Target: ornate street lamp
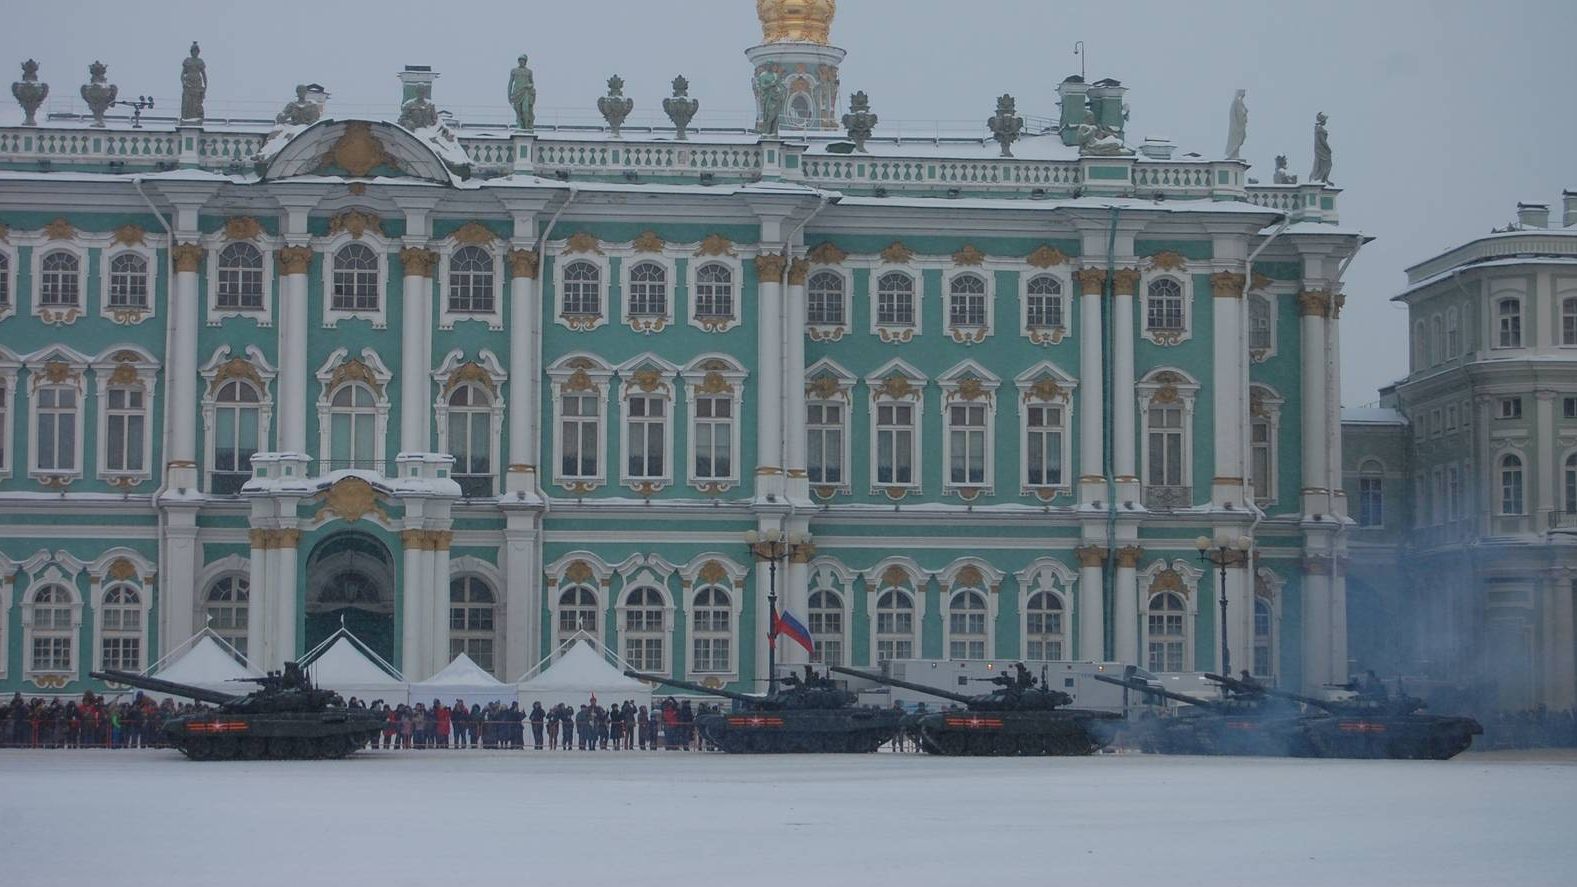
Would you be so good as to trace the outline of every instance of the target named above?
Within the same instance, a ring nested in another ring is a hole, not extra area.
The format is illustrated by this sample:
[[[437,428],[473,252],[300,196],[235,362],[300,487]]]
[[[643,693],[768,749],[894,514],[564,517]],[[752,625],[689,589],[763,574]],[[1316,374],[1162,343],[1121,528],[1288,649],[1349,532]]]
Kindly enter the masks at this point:
[[[748,531],[743,536],[756,561],[766,561],[769,565],[769,623],[768,627],[769,653],[768,695],[775,694],[776,634],[770,618],[777,613],[776,603],[777,599],[775,587],[778,563],[787,559],[810,545],[810,533],[793,533],[785,535],[780,529],[770,529],[764,532]]]
[[[1226,568],[1248,561],[1248,553],[1252,547],[1252,540],[1246,536],[1240,536],[1231,545],[1224,541],[1218,544],[1205,536],[1200,536],[1194,541],[1201,561],[1215,564],[1218,568],[1220,579],[1220,645],[1222,674],[1232,676],[1227,631],[1227,614],[1228,602],[1226,584]]]

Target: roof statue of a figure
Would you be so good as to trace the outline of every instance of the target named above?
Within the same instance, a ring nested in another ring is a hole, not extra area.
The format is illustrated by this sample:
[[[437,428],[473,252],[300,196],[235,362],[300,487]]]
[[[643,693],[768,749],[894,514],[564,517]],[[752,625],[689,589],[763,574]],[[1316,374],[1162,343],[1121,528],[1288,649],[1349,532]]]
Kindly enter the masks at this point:
[[[1238,88],[1230,109],[1229,124],[1225,156],[1229,160],[1239,160],[1241,149],[1246,139],[1246,130],[1248,119],[1248,110],[1245,103],[1246,90]]]
[[[1123,144],[1122,139],[1114,132],[1098,122],[1093,111],[1086,110],[1081,123],[1074,127],[1075,133],[1075,142],[1079,147],[1080,155],[1107,156],[1116,156],[1130,153]]]
[[[22,63],[22,80],[12,83],[12,93],[25,113],[24,126],[36,126],[36,111],[47,97],[49,90],[48,84],[39,82],[38,77],[39,63],[31,58]]]
[[[663,100],[662,107],[676,128],[676,140],[687,140],[687,130],[690,122],[698,111],[699,101],[688,96],[689,81],[682,75],[678,75],[672,82],[673,95]]]
[[[1330,178],[1332,167],[1332,154],[1325,125],[1328,120],[1327,115],[1323,112],[1318,112],[1316,119],[1314,138],[1314,165],[1309,177],[1309,182],[1322,182],[1328,184],[1334,184]]]
[[[107,66],[99,60],[90,65],[90,82],[81,86],[80,93],[94,119],[92,126],[99,128],[105,127],[104,115],[114,102],[118,94],[118,86],[107,83]]]
[[[419,83],[415,85],[415,95],[402,104],[398,124],[410,130],[424,129],[438,125],[438,114],[436,106],[430,99],[431,87],[430,83]]]
[[[757,71],[753,84],[760,114],[757,132],[762,135],[777,135],[785,99],[785,84],[777,72],[768,67],[763,67]]]
[[[1298,178],[1294,175],[1288,174],[1286,170],[1288,161],[1286,155],[1278,155],[1275,159],[1275,168],[1273,174],[1273,183],[1280,185],[1288,185],[1297,184]]]
[[[518,64],[510,73],[508,88],[508,98],[515,115],[516,127],[525,130],[534,129],[534,108],[536,97],[533,74],[527,63],[529,58],[525,53],[518,57]]]
[[[200,48],[197,42],[193,41],[190,47],[189,56],[183,60],[180,77],[181,85],[181,112],[180,116],[182,121],[201,121],[204,117],[203,104],[207,86],[206,64],[200,57]]]
[[[322,113],[322,104],[308,97],[313,87],[308,84],[298,84],[295,88],[296,99],[287,103],[275,119],[276,124],[292,126],[310,125],[318,120]]]

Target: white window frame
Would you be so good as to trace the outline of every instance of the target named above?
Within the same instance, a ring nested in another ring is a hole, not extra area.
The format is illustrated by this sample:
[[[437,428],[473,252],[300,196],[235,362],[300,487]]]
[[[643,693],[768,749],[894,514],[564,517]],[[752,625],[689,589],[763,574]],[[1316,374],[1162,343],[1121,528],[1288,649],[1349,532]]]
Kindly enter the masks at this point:
[[[347,348],[342,347],[335,350],[315,373],[320,386],[320,393],[316,404],[319,429],[319,460],[326,465],[332,462],[332,398],[343,385],[356,383],[367,384],[366,380],[335,380],[336,372],[341,365],[352,359]],[[376,385],[368,385],[374,397],[374,466],[368,470],[384,473],[387,466],[388,420],[391,405],[388,396],[388,385],[393,375],[373,348],[362,348],[359,357],[374,377]]]
[[[77,579],[85,564],[69,555],[52,557],[46,552],[42,550],[19,565],[28,577],[28,584],[19,601],[22,630],[21,673],[24,679],[31,679],[36,686],[52,686],[58,689],[79,676],[83,641],[82,623],[85,604]],[[69,632],[71,651],[68,668],[63,670],[33,668],[33,640],[35,632],[35,596],[42,588],[59,585],[67,591],[71,608]]]
[[[744,382],[747,376],[746,371],[726,355],[708,354],[695,358],[682,372],[686,411],[686,439],[688,443],[685,474],[689,486],[708,493],[723,492],[739,484],[741,475],[741,430],[745,420],[742,414]],[[699,435],[698,402],[704,398],[723,398],[730,403],[729,434],[730,471],[726,474],[703,477],[696,476],[695,465]]]
[[[618,367],[619,383],[619,476],[621,485],[643,494],[657,492],[673,484],[675,475],[674,426],[677,418],[674,414],[678,401],[674,389],[679,369],[654,355],[644,354]],[[631,402],[633,396],[653,397],[660,398],[666,403],[662,433],[664,452],[663,471],[657,475],[634,476],[629,473]],[[646,390],[641,384],[642,373],[656,374],[650,378],[651,390]]]
[[[549,450],[552,460],[551,476],[554,484],[577,493],[590,492],[606,484],[608,475],[608,391],[614,370],[599,358],[582,352],[576,352],[557,359],[547,370],[552,400],[552,432]],[[565,396],[592,396],[597,406],[597,473],[589,476],[568,476],[562,472],[564,415],[563,405]]]
[[[0,448],[0,479],[9,478],[13,473],[15,462],[16,438],[14,434],[17,392],[21,362],[12,352],[0,345],[0,434],[4,443]]]
[[[1268,468],[1269,476],[1266,480],[1267,496],[1255,498],[1256,504],[1262,506],[1278,504],[1279,498],[1280,467],[1279,462],[1282,452],[1279,427],[1282,407],[1286,402],[1275,389],[1263,384],[1251,384],[1250,389],[1250,418],[1246,466],[1249,476],[1251,494],[1253,486],[1252,481],[1253,456],[1255,445],[1253,438],[1253,425],[1255,420],[1261,419],[1268,425]]]
[[[474,321],[485,323],[490,331],[503,331],[503,306],[505,299],[506,257],[504,252],[509,242],[495,238],[485,242],[462,242],[452,235],[438,244],[438,272],[439,330],[452,330],[457,322]],[[482,250],[489,257],[492,267],[492,310],[485,312],[461,312],[452,310],[450,298],[450,275],[455,254],[462,249],[472,247]]]
[[[201,406],[204,432],[204,457],[202,479],[205,491],[211,493],[217,455],[217,416],[221,406],[216,396],[226,384],[235,380],[258,391],[258,452],[268,452],[271,446],[271,426],[273,402],[270,388],[278,372],[267,361],[261,349],[254,345],[247,345],[243,360],[250,365],[251,372],[256,374],[256,381],[225,369],[232,362],[230,345],[223,345],[216,349],[208,361],[199,371],[205,382]]]
[[[1019,637],[1019,658],[1031,659],[1029,648],[1030,636],[1028,623],[1029,609],[1028,605],[1035,595],[1045,593],[1056,597],[1062,604],[1062,630],[1059,636],[1064,659],[1071,659],[1072,647],[1073,610],[1078,572],[1055,558],[1043,557],[1037,559],[1015,574],[1020,591],[1018,611]]]
[[[1137,323],[1142,337],[1154,344],[1165,347],[1177,345],[1192,339],[1193,331],[1193,308],[1194,296],[1193,275],[1179,272],[1160,271],[1151,269],[1142,274],[1139,286]],[[1150,285],[1162,280],[1169,280],[1179,285],[1182,307],[1182,330],[1154,330],[1149,324]]]
[[[1199,383],[1187,374],[1173,367],[1161,367],[1149,373],[1136,386],[1140,424],[1140,470],[1142,487],[1167,486],[1154,484],[1149,477],[1150,455],[1150,428],[1149,409],[1168,386],[1175,388],[1176,404],[1182,409],[1181,489],[1189,491],[1189,501],[1184,505],[1191,505],[1194,486],[1193,470],[1194,440],[1194,414],[1199,388]]]
[[[566,244],[561,244],[557,251],[549,252],[553,259],[554,321],[570,330],[583,332],[597,329],[608,322],[611,272],[611,263],[600,248],[569,251]],[[564,273],[569,266],[582,261],[587,262],[598,269],[599,276],[598,291],[598,312],[567,314],[564,301]]]
[[[1443,364],[1446,360],[1445,340],[1443,319],[1441,314],[1437,312],[1431,316],[1429,324],[1429,337],[1431,357],[1430,363],[1431,367]]]
[[[129,549],[112,549],[87,567],[90,579],[90,606],[93,613],[93,628],[91,642],[93,646],[92,664],[95,670],[104,668],[103,649],[105,622],[105,599],[110,590],[118,586],[128,587],[137,594],[139,615],[139,655],[141,660],[137,667],[125,670],[139,671],[154,660],[149,645],[151,634],[149,622],[155,589],[153,583],[154,566]],[[109,568],[124,561],[135,569],[135,575],[116,577],[108,575]]]
[[[1450,306],[1445,313],[1445,359],[1450,360],[1457,358],[1462,352],[1460,331],[1461,327],[1458,308],[1454,306]]]
[[[713,676],[726,682],[737,678],[741,639],[739,629],[742,606],[742,592],[732,582],[720,581],[700,584],[687,593],[686,622],[688,637],[686,664],[687,674]],[[702,633],[696,621],[696,613],[700,609],[697,600],[702,591],[719,591],[726,596],[728,606],[721,608],[711,607],[707,609],[723,609],[727,615],[727,628],[723,631],[709,630]],[[728,651],[721,668],[699,669],[696,664],[695,649],[697,641],[705,638],[727,640]]]
[[[893,360],[864,379],[871,394],[868,419],[868,465],[871,494],[885,493],[891,498],[901,498],[906,492],[917,492],[923,489],[924,418],[925,392],[927,379],[904,361]],[[911,479],[908,483],[882,483],[879,479],[879,413],[882,406],[911,406],[912,428],[910,439]],[[887,379],[900,378],[908,383],[909,391],[895,397],[887,391]]]
[[[1251,359],[1254,363],[1263,363],[1277,354],[1278,314],[1279,299],[1276,294],[1263,290],[1255,290],[1246,294],[1244,339]],[[1263,346],[1253,345],[1254,307],[1256,300],[1266,306],[1268,325],[1266,332],[1268,337],[1268,344]]]
[[[634,331],[649,334],[660,332],[674,324],[680,279],[678,273],[676,257],[664,252],[633,252],[621,256],[619,274],[619,311],[621,322]],[[663,312],[637,315],[632,314],[631,291],[632,277],[635,267],[644,264],[652,264],[664,272],[665,302]]]
[[[993,597],[988,590],[971,587],[950,589],[945,595],[945,616],[943,620],[943,651],[946,659],[994,659],[994,617],[991,601]],[[983,634],[955,633],[952,625],[953,605],[965,596],[978,596],[983,606],[980,610],[971,609],[959,611],[965,613],[980,613],[983,620]],[[952,645],[956,638],[962,643],[982,642],[981,657],[955,656]]]
[[[1530,459],[1518,449],[1501,455],[1495,460],[1495,477],[1497,493],[1496,502],[1496,514],[1502,516],[1524,516],[1529,514],[1528,488],[1528,479],[1530,471]],[[1507,472],[1515,470],[1517,474],[1517,489],[1515,493],[1519,510],[1515,511],[1507,511],[1508,493]],[[1516,469],[1509,468],[1506,463],[1508,459],[1517,459]]]
[[[813,264],[808,269],[805,283],[807,320],[806,333],[812,341],[839,342],[852,326],[853,275],[846,268],[837,265]],[[809,311],[811,283],[817,275],[830,274],[841,282],[843,322],[830,324],[811,320]]]
[[[333,330],[341,320],[362,319],[370,321],[373,329],[386,329],[390,296],[388,261],[392,242],[369,230],[357,236],[346,229],[318,243],[317,251],[320,255],[322,314],[322,327]],[[378,304],[376,310],[362,309],[337,309],[333,307],[334,260],[339,250],[352,243],[360,243],[373,251],[376,261]]]
[[[1360,464],[1358,475],[1358,519],[1360,528],[1381,529],[1385,527],[1387,506],[1386,497],[1386,472],[1383,463],[1373,459],[1367,459]],[[1363,484],[1364,480],[1374,480],[1379,482],[1378,520],[1369,524],[1362,523],[1364,513],[1363,506],[1365,495]]]
[[[1034,495],[1043,501],[1048,501],[1060,495],[1073,493],[1074,484],[1072,431],[1078,382],[1050,361],[1040,361],[1015,377],[1015,386],[1019,393],[1020,412],[1017,418],[1019,441],[1019,475],[1021,495]],[[1033,407],[1057,407],[1062,411],[1060,459],[1063,470],[1063,483],[1054,485],[1032,484],[1029,471],[1030,432],[1028,422],[1028,408]]]
[[[1497,350],[1516,350],[1525,347],[1529,330],[1526,321],[1526,309],[1524,293],[1519,289],[1503,289],[1492,295],[1491,300],[1492,349]],[[1516,344],[1505,344],[1505,332],[1502,328],[1502,319],[1501,306],[1507,302],[1513,302],[1516,306],[1514,317],[1516,321],[1516,330],[1517,340]]]
[[[86,432],[84,417],[87,393],[86,374],[90,360],[85,356],[59,346],[43,354],[29,357],[24,365],[29,372],[27,447],[29,455],[29,476],[47,486],[67,484],[84,476],[84,447]],[[38,459],[39,390],[45,387],[69,387],[75,389],[76,397],[73,467],[68,470],[40,467]],[[49,382],[44,373],[49,363],[65,363],[68,368],[67,375],[61,383]]]
[[[97,477],[114,485],[136,485],[152,476],[152,466],[156,454],[153,449],[153,425],[158,414],[156,407],[157,381],[160,365],[150,356],[135,348],[112,347],[91,364],[95,379],[96,453]],[[142,438],[143,466],[136,470],[111,470],[108,459],[109,389],[114,388],[139,388],[143,394],[143,433]],[[112,379],[116,374],[127,375],[120,367],[128,367],[136,379],[124,379],[118,384]],[[117,357],[135,356],[137,360],[117,361]]]
[[[451,655],[456,641],[460,641],[464,651],[470,657],[469,643],[475,641],[488,641],[491,645],[491,668],[483,668],[496,677],[504,665],[507,651],[504,628],[506,624],[503,587],[496,576],[452,563],[449,579],[443,590],[445,603],[444,616],[445,655]],[[452,600],[453,586],[456,582],[479,583],[492,597],[490,604],[469,601],[457,602]],[[469,628],[469,613],[474,610],[488,609],[491,613],[491,628],[487,630]],[[467,628],[455,629],[453,623],[453,611],[457,606],[466,610]],[[475,558],[461,558],[468,563]]]
[[[913,262],[901,263],[881,262],[870,270],[868,284],[869,332],[885,343],[906,343],[923,334],[923,323],[925,303],[925,279],[921,267]],[[880,281],[883,276],[894,272],[907,275],[913,283],[913,306],[914,320],[912,324],[883,323],[880,319],[879,308]]]
[[[660,638],[662,642],[662,652],[659,669],[647,669],[649,673],[672,676],[673,672],[673,646],[675,642],[673,598],[666,585],[666,576],[659,576],[649,569],[643,569],[632,575],[626,577],[618,597],[619,602],[615,608],[617,648],[621,656],[628,660],[626,644],[632,633],[627,627],[629,612],[638,609],[656,609],[648,605],[639,607],[632,606],[629,602],[630,595],[637,590],[647,588],[655,590],[660,598],[662,614],[660,627],[656,632],[646,628],[636,634],[641,637]]]
[[[1276,598],[1256,594],[1251,596],[1249,663],[1251,672],[1257,678],[1274,679],[1279,659],[1279,613]],[[1263,605],[1268,612],[1269,628],[1267,640],[1268,655],[1270,670],[1264,673],[1257,672],[1257,653],[1260,637],[1257,630],[1258,608]]]
[[[1556,290],[1555,303],[1557,318],[1557,334],[1553,337],[1557,346],[1566,348],[1577,347],[1577,288],[1573,288],[1574,281],[1570,279],[1558,279],[1553,286]],[[1571,326],[1571,336],[1568,335],[1568,318]]]
[[[994,334],[995,302],[995,269],[987,265],[973,266],[950,268],[943,273],[943,315],[944,329],[955,343],[979,343]],[[952,313],[953,283],[964,277],[971,277],[981,280],[984,286],[984,315],[982,324],[953,324]]]
[[[467,360],[460,349],[451,350],[431,376],[436,394],[434,400],[437,452],[450,454],[449,427],[450,399],[455,390],[465,385],[471,385],[481,390],[488,398],[487,412],[489,416],[487,442],[491,494],[496,495],[503,466],[501,440],[506,411],[504,391],[508,375],[495,354],[486,347],[478,351],[476,360]],[[462,466],[457,457],[450,476],[474,476],[460,470]],[[478,373],[487,380],[484,384]]]
[[[831,358],[822,358],[807,369],[805,376],[806,406],[838,406],[841,411],[840,439],[841,481],[833,484],[811,481],[812,493],[819,498],[826,499],[840,493],[846,494],[852,491],[852,413],[854,406],[853,388],[859,382],[856,377]],[[807,465],[808,470],[810,425],[808,413],[805,418]]]
[[[906,638],[899,632],[884,633],[880,629],[880,603],[883,596],[890,592],[906,595],[911,603],[913,615],[911,629],[907,636],[910,647],[910,656],[893,658],[920,658],[922,654],[925,592],[922,585],[890,585],[882,582],[868,596],[868,616],[870,635],[869,657],[871,666],[875,666],[882,661],[879,653],[880,645],[885,638],[897,642]]]
[[[994,494],[996,470],[995,460],[996,392],[1001,382],[996,376],[974,361],[964,361],[939,377],[937,381],[942,393],[942,487],[944,495],[955,494],[969,500],[983,494]],[[959,405],[968,406],[974,405],[978,400],[984,408],[982,483],[956,482],[952,481],[952,408]]]
[[[18,274],[19,250],[8,241],[7,236],[0,234],[0,255],[5,261],[5,267],[0,270],[0,280],[6,299],[0,302],[0,322],[16,314],[18,302],[21,298],[17,288]]]
[[[253,319],[260,328],[273,327],[275,258],[279,241],[275,238],[262,234],[246,240],[232,239],[222,230],[205,238],[207,275],[207,326],[220,326],[225,319],[233,317]],[[258,250],[262,258],[261,275],[262,307],[257,309],[219,306],[220,257],[224,249],[235,243],[244,243]]]
[[[126,244],[116,243],[99,250],[100,316],[120,325],[137,325],[157,315],[161,264],[158,251],[143,244]],[[147,304],[142,307],[115,307],[110,305],[111,268],[115,259],[128,254],[141,258],[145,264],[144,276],[147,289]]]
[[[580,632],[584,632],[594,637],[602,637],[606,619],[606,609],[600,583],[590,582],[575,582],[565,585],[552,585],[550,606],[552,631],[556,646],[563,644]],[[583,614],[588,609],[592,610],[593,624],[587,627],[582,617],[577,618],[575,630],[565,632],[561,623],[563,615],[569,612]],[[580,591],[592,595],[593,602],[589,608],[580,603]],[[566,606],[563,598],[572,592],[576,592],[576,603]]]
[[[717,256],[693,257],[688,260],[686,269],[687,293],[687,317],[689,325],[707,332],[726,332],[740,325],[743,321],[744,283],[743,264],[737,256],[730,256],[725,253]],[[701,270],[709,266],[721,266],[729,271],[732,284],[731,301],[731,313],[724,315],[709,315],[703,318],[698,312],[697,286]]]
[[[193,600],[193,625],[205,627],[227,643],[232,643],[224,637],[239,634],[232,628],[214,628],[209,611],[213,605],[244,609],[246,615],[245,633],[240,635],[245,645],[235,647],[243,656],[250,656],[255,647],[253,643],[254,621],[253,599],[250,577],[250,562],[248,558],[240,555],[230,555],[206,565],[195,584],[198,591]],[[246,597],[243,606],[235,602],[211,602],[210,597],[219,584],[228,579],[242,583]]]
[[[90,253],[86,246],[75,241],[61,240],[46,240],[35,244],[31,251],[31,287],[30,298],[32,315],[44,323],[52,325],[70,325],[88,313],[91,296],[88,289],[88,276]],[[77,291],[79,301],[77,305],[61,307],[43,305],[41,292],[43,259],[47,256],[59,252],[67,253],[77,258]]]
[[[1557,510],[1569,514],[1577,514],[1577,449],[1563,454],[1561,461],[1561,495]]]
[[[1179,594],[1184,606],[1183,631],[1183,672],[1193,671],[1196,660],[1196,644],[1198,631],[1199,581],[1203,573],[1183,559],[1176,559],[1169,564],[1163,560],[1156,560],[1138,575],[1140,614],[1140,653],[1145,667],[1149,666],[1149,615],[1152,602],[1157,595],[1169,592]],[[1182,590],[1153,588],[1162,572],[1167,569],[1175,571],[1181,580]]]
[[[1019,333],[1035,345],[1058,345],[1071,333],[1072,281],[1071,273],[1064,271],[1054,271],[1048,268],[1031,270],[1019,274]],[[1062,324],[1057,326],[1041,326],[1031,327],[1029,321],[1029,287],[1033,281],[1042,278],[1053,280],[1059,285],[1060,292],[1055,298],[1060,303]]]

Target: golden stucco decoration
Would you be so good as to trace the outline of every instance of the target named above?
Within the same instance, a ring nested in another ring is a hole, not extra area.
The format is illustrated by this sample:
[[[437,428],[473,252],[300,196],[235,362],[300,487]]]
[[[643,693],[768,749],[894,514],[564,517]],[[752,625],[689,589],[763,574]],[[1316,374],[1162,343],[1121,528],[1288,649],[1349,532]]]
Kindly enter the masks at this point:
[[[1273,279],[1256,271],[1252,276],[1250,289],[1255,290],[1261,290],[1275,282]]]
[[[358,358],[351,358],[344,361],[335,368],[331,376],[328,388],[332,390],[347,382],[359,382],[365,384],[380,397],[383,396],[383,386],[369,366]]]
[[[330,167],[339,167],[354,176],[365,177],[380,165],[397,166],[396,160],[388,154],[380,140],[372,133],[370,123],[363,121],[351,121],[346,124],[342,135],[320,161],[318,167],[320,171]]]
[[[1048,268],[1064,264],[1068,261],[1068,257],[1058,249],[1047,244],[1042,244],[1026,256],[1025,263],[1038,268]]]
[[[1086,294],[1099,293],[1104,287],[1106,276],[1105,270],[1100,268],[1082,268],[1073,273],[1079,284],[1082,292]]]
[[[438,261],[438,254],[434,251],[419,247],[405,247],[400,250],[399,256],[405,275],[426,278],[431,277],[434,268]]]
[[[1117,295],[1136,295],[1139,282],[1141,278],[1141,272],[1134,268],[1118,268],[1113,271],[1113,292]]]
[[[847,259],[848,253],[829,241],[823,241],[807,252],[807,258],[813,263],[823,265],[838,265]]]
[[[1064,390],[1054,378],[1044,377],[1038,380],[1025,391],[1024,398],[1026,402],[1031,400],[1050,401],[1061,399],[1064,394]]]
[[[599,239],[594,235],[587,232],[577,232],[570,235],[567,239],[563,250],[564,254],[587,253],[603,255]]]
[[[69,240],[75,236],[76,230],[69,221],[62,217],[54,219],[45,226],[43,230],[45,238],[49,240]]]
[[[1150,593],[1175,592],[1184,595],[1188,594],[1188,588],[1185,584],[1181,575],[1174,569],[1168,567],[1157,572],[1150,586]]]
[[[576,560],[568,564],[563,575],[564,582],[572,584],[588,584],[594,579],[594,572],[589,564],[582,560]]]
[[[953,254],[952,258],[955,264],[975,266],[982,265],[986,258],[985,254],[972,244],[967,243]]]
[[[910,576],[901,566],[894,564],[888,566],[881,575],[880,584],[884,587],[899,587],[909,585]]]
[[[1227,271],[1222,271],[1211,274],[1210,279],[1213,296],[1217,298],[1240,298],[1244,292],[1245,274]]]
[[[224,234],[227,239],[234,241],[248,241],[258,237],[264,232],[258,220],[250,216],[235,216],[227,219],[224,226]]]
[[[788,42],[804,42],[824,45],[828,43],[831,25],[836,9],[836,0],[757,0],[757,10],[762,29],[763,43]]]
[[[787,259],[780,253],[764,252],[755,257],[754,262],[758,281],[765,283],[777,283],[781,282]]]
[[[535,250],[516,249],[510,251],[507,256],[512,276],[524,278],[535,279],[538,275],[540,263],[540,256]]]
[[[135,366],[130,363],[119,363],[110,374],[107,381],[111,386],[121,387],[136,386],[141,387],[141,383]]]
[[[843,395],[841,384],[835,376],[823,375],[813,380],[805,386],[807,395],[820,400],[826,400]]]
[[[801,257],[796,257],[791,262],[789,268],[787,278],[790,285],[804,285],[809,271],[809,262],[805,259]]]
[[[1329,313],[1332,299],[1329,292],[1321,290],[1312,290],[1299,293],[1297,297],[1300,316],[1325,316]]]
[[[706,236],[700,243],[694,252],[695,256],[724,256],[735,257],[737,254],[730,239],[720,234],[714,233]]]
[[[965,588],[985,588],[984,576],[979,568],[974,565],[968,564],[959,569],[954,578],[954,587]]]
[[[130,581],[136,579],[138,574],[135,565],[127,558],[118,558],[109,565],[106,571],[106,578],[113,581]]]
[[[960,380],[954,390],[949,396],[949,400],[958,399],[966,401],[980,400],[988,397],[988,393],[982,381],[978,378],[971,375]]]
[[[915,256],[915,252],[899,241],[895,241],[882,250],[879,255],[883,262],[894,264],[902,264],[910,262]]]
[[[489,245],[497,239],[495,234],[487,227],[476,221],[468,221],[453,232],[451,236],[455,242],[466,245],[477,245],[484,246]]]
[[[231,381],[243,380],[253,385],[260,394],[266,391],[266,387],[256,367],[245,358],[235,357],[219,365],[209,386],[209,396],[215,395],[223,385]]]
[[[1104,564],[1107,552],[1104,547],[1097,545],[1085,545],[1074,548],[1074,552],[1080,567],[1098,567]]]
[[[307,273],[314,253],[310,247],[302,246],[290,246],[279,249],[276,254],[277,263],[281,272],[286,275]]]
[[[1254,593],[1256,597],[1271,600],[1275,600],[1275,590],[1268,577],[1264,572],[1256,573],[1254,585]]]
[[[1117,565],[1121,568],[1135,568],[1143,555],[1143,548],[1138,546],[1125,546],[1118,549],[1116,555]]]
[[[726,568],[716,560],[708,560],[698,571],[697,578],[703,584],[722,584],[726,582],[728,575]]]
[[[3,223],[0,223],[0,242],[9,242],[9,236],[10,230],[9,226]]]
[[[71,365],[63,361],[48,361],[43,368],[43,379],[49,383],[57,385],[75,379],[76,375],[73,371]]]
[[[647,230],[640,233],[632,242],[632,247],[636,252],[649,253],[659,253],[663,251],[666,244],[662,237],[652,230]]]
[[[447,396],[460,386],[469,383],[479,385],[491,395],[496,396],[496,387],[493,379],[481,365],[473,361],[468,361],[456,367],[450,374],[445,382],[444,395]]]
[[[171,253],[177,272],[195,272],[199,271],[205,251],[201,245],[196,243],[180,243],[173,247]]]
[[[716,395],[733,393],[734,386],[720,372],[711,371],[705,374],[700,383],[695,386],[695,393],[699,395]]]
[[[917,396],[919,392],[911,383],[908,377],[894,373],[883,379],[873,395],[890,399],[902,399]]]
[[[1149,266],[1152,270],[1179,271],[1186,269],[1188,259],[1178,252],[1170,250],[1163,250],[1149,256]]]
[[[633,385],[641,391],[649,393],[667,387],[663,384],[661,374],[655,369],[645,368],[635,372],[631,378]]]
[[[129,246],[140,245],[145,245],[146,232],[142,227],[134,223],[128,223],[117,228],[113,233],[112,243]]]
[[[387,517],[378,505],[378,494],[372,485],[359,477],[349,476],[336,481],[323,495],[324,508],[319,511],[316,519],[321,521],[330,516],[349,522],[354,522],[373,513],[387,521]]]
[[[570,392],[585,391],[597,393],[599,387],[584,369],[576,369],[562,385],[562,390]]]
[[[352,209],[337,214],[331,218],[328,230],[328,235],[333,236],[341,232],[347,232],[354,238],[359,239],[369,230],[381,236],[383,232],[380,218],[375,214]]]

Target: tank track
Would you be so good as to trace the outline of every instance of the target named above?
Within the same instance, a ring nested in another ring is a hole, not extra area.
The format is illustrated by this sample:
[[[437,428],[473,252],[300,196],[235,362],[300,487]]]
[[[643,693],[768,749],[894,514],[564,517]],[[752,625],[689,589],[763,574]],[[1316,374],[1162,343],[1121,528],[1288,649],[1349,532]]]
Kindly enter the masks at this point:
[[[175,740],[176,747],[191,760],[302,760],[343,758],[372,742],[379,734],[378,729],[351,734],[339,734],[316,737],[197,736],[191,734]]]

